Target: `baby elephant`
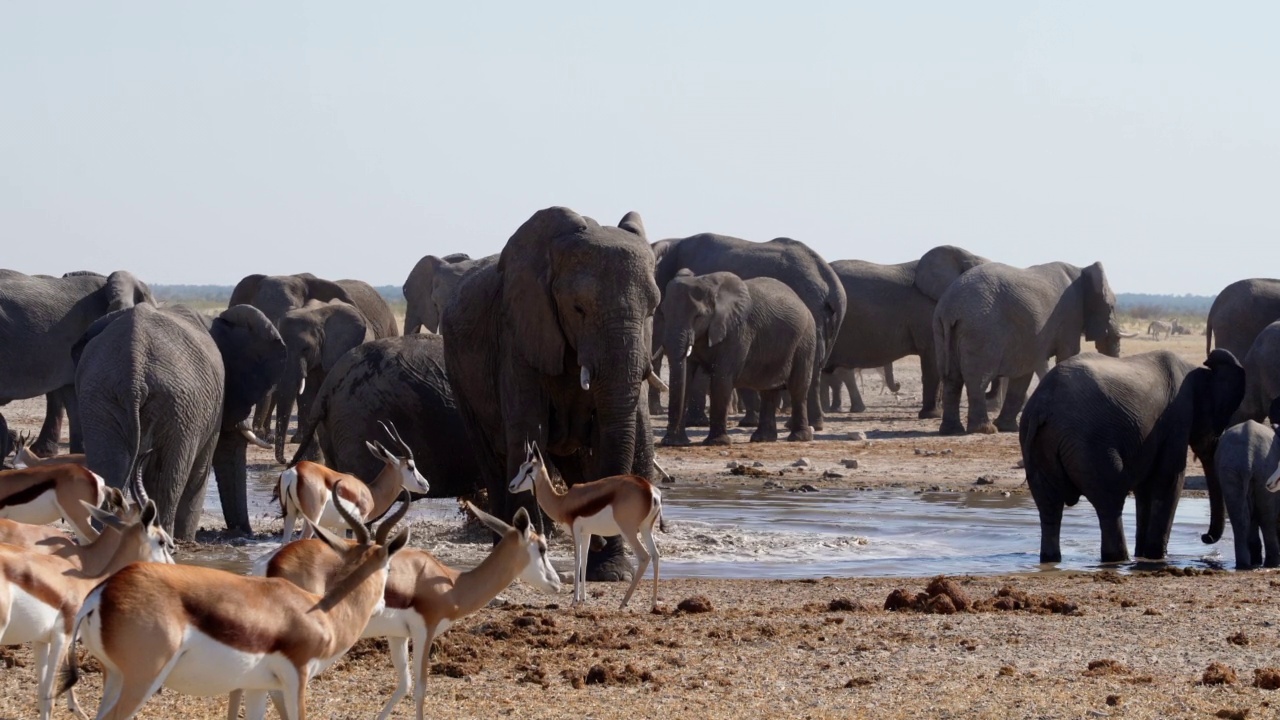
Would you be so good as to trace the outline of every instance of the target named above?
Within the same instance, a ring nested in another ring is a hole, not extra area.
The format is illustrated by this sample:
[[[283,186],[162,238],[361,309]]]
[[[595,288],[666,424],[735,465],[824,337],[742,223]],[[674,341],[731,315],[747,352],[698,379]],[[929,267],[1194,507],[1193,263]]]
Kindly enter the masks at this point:
[[[1229,428],[1221,437],[1216,450],[1215,465],[1226,509],[1233,531],[1237,569],[1245,570],[1258,567],[1280,567],[1280,539],[1277,534],[1277,523],[1280,516],[1280,494],[1269,492],[1268,479],[1276,474],[1280,456],[1280,444],[1272,427],[1249,420]]]
[[[771,278],[742,279],[729,271],[696,276],[684,269],[669,282],[657,312],[661,317],[662,337],[655,339],[664,349],[670,365],[670,399],[664,445],[689,445],[684,425],[687,365],[702,366],[710,375],[711,414],[709,435],[703,444],[722,445],[731,443],[726,427],[728,408],[734,388],[757,390],[761,395],[760,421],[751,442],[777,441],[776,412],[783,388],[789,392],[791,401],[790,441],[810,441],[813,437],[807,413],[807,393],[815,370],[817,338],[813,317],[798,296],[785,284]]]

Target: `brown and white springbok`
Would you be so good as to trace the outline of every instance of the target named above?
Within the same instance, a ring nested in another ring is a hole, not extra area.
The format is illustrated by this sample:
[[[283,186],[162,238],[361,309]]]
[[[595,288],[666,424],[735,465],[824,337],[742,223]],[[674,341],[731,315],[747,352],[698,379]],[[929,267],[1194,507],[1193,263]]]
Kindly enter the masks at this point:
[[[107,487],[101,477],[79,464],[55,464],[46,466],[0,471],[0,518],[38,525],[52,523],[59,519],[65,519],[82,542],[91,542],[98,534],[90,522],[90,515],[84,505],[117,509],[123,506],[123,497],[117,489]]]
[[[48,525],[34,525],[6,519],[0,519],[0,544],[17,546],[29,551],[50,554],[78,546],[74,536],[56,527]]]
[[[354,476],[336,471],[316,462],[302,461],[281,473],[276,490],[285,514],[282,537],[283,545],[291,541],[295,525],[300,516],[311,522],[303,525],[302,538],[310,538],[312,526],[322,526],[340,531],[346,528],[345,520],[335,506],[335,499],[353,515],[365,521],[377,518],[389,509],[403,490],[424,493],[429,492],[429,484],[417,470],[411,449],[402,440],[392,424],[379,423],[400,451],[393,453],[377,441],[366,442],[367,450],[384,463],[383,469],[367,484]]]
[[[90,593],[76,617],[74,633],[104,668],[104,692],[97,718],[122,720],[133,717],[147,700],[164,685],[184,695],[227,695],[235,690],[281,692],[285,720],[305,718],[307,681],[344,655],[359,638],[371,615],[382,606],[390,559],[408,543],[407,528],[386,542],[391,526],[385,522],[374,539],[358,519],[339,506],[357,539],[352,544],[317,526],[318,537],[343,557],[335,581],[323,595],[311,593],[283,579],[242,576],[214,569],[191,566],[135,563],[108,578]],[[61,691],[73,687],[80,673],[75,653],[70,654]],[[251,708],[248,717],[262,717],[265,712],[265,696],[262,708]]]
[[[26,433],[19,433],[14,441],[14,453],[13,468],[18,469],[29,468],[48,465],[65,464],[85,464],[86,455],[82,453],[75,453],[52,456],[43,458],[31,452],[29,448],[31,437]]]
[[[510,525],[467,502],[466,509],[501,538],[481,564],[465,573],[445,565],[427,551],[411,548],[397,554],[391,563],[385,594],[386,607],[372,616],[362,637],[386,637],[399,682],[377,719],[386,720],[410,688],[409,641],[413,643],[412,671],[416,719],[423,720],[429,649],[434,641],[458,621],[482,608],[518,578],[543,592],[554,593],[560,590],[560,578],[548,560],[546,541],[534,531],[529,515],[523,508],[517,511]],[[321,592],[333,581],[340,557],[318,540],[293,542],[265,558],[265,567],[256,568],[270,577],[282,577],[312,592]],[[237,711],[239,703],[233,693],[228,718]]]
[[[638,566],[619,608],[625,608],[652,558],[654,575],[652,607],[657,608],[659,572],[659,554],[652,534],[655,523],[664,530],[660,490],[644,478],[636,475],[618,475],[572,486],[564,493],[559,492],[553,484],[539,448],[535,444],[527,447],[527,457],[508,487],[510,493],[532,491],[539,506],[555,522],[569,528],[574,542],[575,562],[574,607],[585,602],[585,589],[587,557],[592,535],[609,536],[621,534],[638,558]]]
[[[107,527],[91,544],[73,547],[74,558],[32,552],[13,546],[0,546],[0,646],[32,642],[36,660],[39,715],[42,720],[48,720],[54,702],[53,689],[58,667],[66,651],[72,647],[73,621],[85,598],[105,578],[132,563],[143,561],[172,563],[173,542],[157,521],[155,504],[146,502],[139,517],[129,524],[115,515],[86,504],[87,512]],[[82,718],[73,695],[68,698],[69,707]]]

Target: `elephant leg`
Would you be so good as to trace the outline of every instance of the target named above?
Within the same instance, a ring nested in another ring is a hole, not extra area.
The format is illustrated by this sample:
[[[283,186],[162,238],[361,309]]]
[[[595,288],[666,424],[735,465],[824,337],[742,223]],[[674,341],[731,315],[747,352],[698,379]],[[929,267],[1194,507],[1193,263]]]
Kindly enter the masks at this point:
[[[247,502],[247,487],[246,456],[247,442],[241,434],[234,430],[218,432],[213,457],[213,465],[225,522],[228,531],[237,533],[250,534],[252,530],[249,521]]]
[[[1244,482],[1236,472],[1229,470],[1225,476],[1220,477],[1225,504],[1233,533],[1233,543],[1235,554],[1235,567],[1239,570],[1247,570],[1257,566],[1261,558],[1254,554],[1253,544],[1258,538],[1258,532],[1255,525],[1248,498],[1242,495]]]
[[[866,411],[866,406],[854,377],[854,371],[851,369],[839,369],[836,371],[842,383],[846,386],[849,396],[849,412],[854,413],[861,413]]]
[[[922,384],[922,408],[917,416],[921,419],[939,418],[942,414],[938,406],[940,391],[940,379],[936,363],[936,358],[932,352],[921,352],[920,357]]]
[[[990,421],[988,413],[985,390],[987,385],[987,378],[972,378],[966,377],[964,381],[965,388],[968,399],[968,407],[967,432],[972,433],[993,434],[997,432],[996,428]]]
[[[1261,534],[1261,529],[1255,515],[1250,524],[1247,535],[1248,539],[1248,546],[1250,561],[1252,567],[1258,567],[1262,565],[1264,560],[1263,551],[1263,540]]]
[[[699,365],[690,364],[688,372],[689,378],[687,384],[685,418],[684,427],[704,427],[710,425],[706,407],[710,376],[709,372]]]
[[[839,412],[840,393],[838,384],[833,374],[824,371],[820,377],[820,400],[823,406],[824,412]]]
[[[758,427],[761,415],[760,413],[761,403],[760,395],[755,391],[747,389],[741,389],[736,392],[741,399],[744,408],[743,417],[738,423],[738,427]]]
[[[777,423],[777,408],[781,392],[777,390],[760,391],[760,418],[757,428],[750,438],[750,442],[776,442],[778,438]]]
[[[1018,432],[1018,415],[1024,404],[1031,380],[1034,374],[1028,374],[1009,380],[1002,409],[995,422],[995,428],[1001,432]]]
[[[1259,506],[1263,509],[1263,513],[1259,520],[1265,552],[1263,565],[1268,568],[1280,567],[1280,532],[1278,532],[1276,506],[1269,502]]]
[[[42,457],[47,457],[59,454],[59,447],[61,436],[65,396],[60,389],[46,394],[46,414],[39,435],[29,448],[32,452]]]
[[[69,430],[69,452],[74,453],[84,453],[83,427],[80,419],[79,404],[74,385],[68,385],[60,390],[61,399],[67,414]]]
[[[647,385],[648,411],[651,415],[662,415],[664,412],[661,401],[661,392],[656,388],[651,385]],[[653,361],[652,370],[654,374],[660,376],[663,362],[663,358],[660,354],[657,359]]]
[[[733,378],[723,372],[718,372],[711,375],[710,390],[710,409],[711,413],[709,434],[703,442],[704,445],[728,445],[732,442],[727,432],[727,420],[728,406],[733,390]]]
[[[193,465],[204,448],[205,438],[186,437],[175,433],[157,439],[154,452],[147,460],[143,475],[145,487],[156,504],[158,520],[164,528],[174,535],[174,539],[189,540],[194,539],[194,528],[190,536],[178,535],[176,522],[184,491],[192,472]]]
[[[1101,534],[1101,559],[1103,563],[1122,562],[1130,560],[1124,532],[1122,514],[1122,503],[1100,502],[1095,508],[1099,523]]]
[[[253,431],[263,440],[269,442],[275,440],[271,420],[275,405],[275,389],[274,387],[265,394],[262,400],[255,408],[253,419]]]
[[[824,427],[824,414],[819,401],[818,392],[818,383],[817,374],[821,369],[815,368],[814,372],[810,373],[810,381],[807,393],[808,411],[810,423],[814,430],[822,430]]]
[[[963,380],[959,377],[948,377],[943,380],[943,403],[942,420],[939,431],[943,435],[964,435],[965,429],[960,420],[960,400],[964,390]]]
[[[993,379],[986,391],[985,398],[985,405],[988,412],[996,411],[1003,407],[1008,385],[1008,378],[998,377]]]
[[[1041,540],[1040,563],[1055,563],[1061,561],[1060,541],[1061,523],[1065,502],[1063,498],[1057,493],[1046,488],[1039,492],[1032,492],[1037,507],[1041,526]]]
[[[174,528],[174,537],[193,541],[200,526],[208,476],[216,446],[218,433],[213,433],[204,443],[196,455],[179,498]]]

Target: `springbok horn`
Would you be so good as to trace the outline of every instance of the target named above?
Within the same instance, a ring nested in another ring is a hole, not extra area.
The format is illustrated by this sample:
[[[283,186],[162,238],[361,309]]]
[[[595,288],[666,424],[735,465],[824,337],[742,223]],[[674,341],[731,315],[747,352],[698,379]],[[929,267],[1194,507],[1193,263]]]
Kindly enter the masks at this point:
[[[246,440],[260,448],[267,449],[273,449],[272,445],[264,441],[257,436],[250,427],[248,419],[244,419],[235,427]]]
[[[412,458],[413,454],[411,449],[403,439],[392,421],[388,420],[384,428],[392,438],[400,447],[404,452],[406,458]]]
[[[146,492],[143,480],[143,469],[145,458],[152,452],[153,447],[139,453],[134,459],[129,471],[130,475],[130,486],[131,492],[140,509],[146,506],[150,499]]]
[[[590,391],[591,375],[589,370],[583,365],[580,372],[580,386],[585,391]]]
[[[344,481],[340,480],[334,484],[332,496],[332,500],[334,507],[351,529],[357,542],[363,545],[369,544],[371,539],[368,531],[364,524],[349,511],[341,500],[340,487]]]
[[[401,501],[399,507],[384,519],[375,532],[375,543],[379,545],[385,545],[388,536],[390,532],[398,522],[402,520],[409,510],[411,499],[409,492],[403,489],[397,500]]]
[[[668,392],[669,388],[651,369],[646,379],[649,385],[660,392]]]

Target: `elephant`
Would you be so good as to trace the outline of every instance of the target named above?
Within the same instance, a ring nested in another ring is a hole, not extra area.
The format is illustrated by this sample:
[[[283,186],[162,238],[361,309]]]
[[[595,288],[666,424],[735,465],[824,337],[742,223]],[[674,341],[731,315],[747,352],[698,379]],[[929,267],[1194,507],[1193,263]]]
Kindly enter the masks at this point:
[[[1280,537],[1277,533],[1277,526],[1280,521],[1280,494],[1267,491],[1267,482],[1280,464],[1280,447],[1274,427],[1250,420],[1231,426],[1223,433],[1217,444],[1214,461],[1224,503],[1233,530],[1236,568],[1242,570],[1260,567],[1280,567]]]
[[[1039,513],[1041,528],[1041,563],[1060,562],[1059,536],[1064,505],[1074,506],[1082,495],[1092,503],[1100,523],[1102,562],[1121,562],[1129,559],[1121,515],[1127,494],[1134,492],[1136,507],[1136,556],[1153,560],[1164,559],[1176,507],[1182,490],[1189,446],[1206,471],[1212,509],[1209,532],[1201,538],[1207,543],[1218,541],[1224,528],[1222,494],[1214,464],[1214,448],[1244,394],[1245,371],[1230,352],[1216,349],[1200,368],[1167,351],[1148,352],[1120,359],[1098,354],[1084,354],[1062,361],[1048,372],[1027,403],[1020,422],[1019,437],[1026,478]]]
[[[824,412],[839,412],[842,406],[842,388],[848,392],[850,399],[850,412],[864,412],[866,408],[857,386],[863,379],[862,368],[835,367],[823,370],[820,379],[820,391]],[[882,379],[881,394],[887,391],[897,396],[901,389],[901,384],[895,380],[892,363],[886,363],[879,371]]]
[[[83,444],[73,385],[75,372],[71,349],[89,327],[104,314],[153,300],[150,288],[127,271],[117,271],[108,276],[85,272],[70,273],[60,278],[26,275],[12,270],[0,270],[0,406],[14,400],[46,395],[46,419],[31,450],[42,456],[57,454],[62,428],[62,414],[65,406],[69,420],[72,452],[83,452]]]
[[[818,396],[818,374],[831,353],[846,312],[847,299],[844,288],[835,272],[820,255],[801,242],[788,238],[779,238],[766,242],[754,242],[721,235],[704,233],[684,238],[661,240],[652,247],[656,263],[656,283],[664,290],[680,270],[687,269],[697,275],[723,271],[731,272],[744,280],[760,277],[771,277],[788,285],[808,308],[814,320],[818,343],[808,396],[808,416],[815,431],[823,429],[823,413]],[[687,399],[691,406],[701,405],[701,394]]]
[[[814,434],[808,423],[807,398],[815,365],[817,335],[812,316],[798,296],[783,282],[766,277],[743,280],[729,271],[697,275],[681,273],[668,284],[658,309],[664,334],[661,340],[670,367],[668,424],[662,445],[691,445],[683,424],[684,414],[686,365],[698,364],[710,371],[711,423],[705,445],[731,445],[727,429],[728,406],[735,386],[760,391],[760,419],[751,442],[777,441],[775,415],[783,387],[792,398],[789,441],[811,441]]]
[[[1249,420],[1261,422],[1265,419],[1272,402],[1280,396],[1280,319],[1266,326],[1256,337],[1248,349],[1241,362],[1246,372],[1246,387],[1243,399],[1230,424],[1234,425]]]
[[[934,346],[943,387],[942,434],[1014,432],[1033,375],[1043,375],[1052,356],[1059,363],[1079,353],[1082,333],[1102,354],[1119,357],[1121,333],[1115,313],[1115,300],[1100,262],[1084,268],[1058,262],[1022,269],[991,262],[972,268],[954,281],[940,297],[934,315]],[[986,389],[996,378],[1006,378],[1003,405],[994,425],[989,421]],[[959,407],[962,391],[968,391],[968,428],[960,424]]]
[[[326,302],[310,301],[302,308],[288,312],[278,323],[278,330],[287,350],[285,370],[276,387],[276,423],[274,443],[277,462],[284,463],[284,448],[289,420],[296,400],[299,418],[306,416],[316,392],[320,389],[326,375],[348,351],[374,338],[373,333],[364,315],[354,306],[338,300]]]
[[[233,289],[228,307],[247,303],[262,311],[272,323],[278,324],[287,312],[303,307],[310,300],[322,301],[339,300],[355,306],[364,314],[375,338],[398,336],[399,332],[395,317],[388,304],[374,288],[363,281],[346,279],[333,281],[318,278],[310,273],[301,273],[292,275],[272,276],[253,274],[242,278]],[[274,387],[256,409],[253,424],[254,431],[266,438],[272,438],[270,418],[274,402]]]
[[[290,464],[311,456],[314,449],[319,449],[327,466],[371,481],[383,468],[384,462],[369,453],[365,442],[385,437],[381,422],[396,427],[413,453],[415,465],[429,484],[431,497],[448,497],[472,494],[480,484],[480,473],[475,453],[469,451],[467,432],[445,370],[443,339],[437,334],[413,334],[369,341],[345,353],[323,379],[307,416],[299,416],[299,448]]]
[[[497,254],[474,260],[464,253],[456,253],[441,258],[433,255],[424,256],[411,271],[402,288],[406,301],[405,334],[417,333],[423,328],[432,333],[438,332],[442,313],[464,275],[476,267],[489,265],[497,261]]]
[[[123,488],[135,457],[143,450],[153,450],[143,462],[143,483],[156,503],[160,521],[176,538],[192,540],[198,530],[208,472],[212,464],[228,532],[250,533],[246,491],[246,443],[255,439],[246,424],[250,410],[281,377],[287,352],[276,328],[260,310],[248,305],[232,306],[213,319],[181,305],[159,309],[147,304],[109,314],[94,323],[72,350],[76,360],[75,385],[84,424],[88,467],[113,487]]]
[[[921,419],[940,417],[938,402],[940,380],[934,344],[933,315],[939,299],[955,279],[972,268],[987,263],[986,259],[956,246],[938,246],[927,251],[918,259],[894,265],[886,265],[857,260],[839,260],[831,263],[848,299],[848,308],[830,356],[826,361],[826,369],[882,367],[909,355],[919,355],[923,388],[923,403],[918,415]],[[866,407],[855,388],[850,387],[852,412],[862,412]]]
[[[1280,319],[1280,279],[1253,278],[1234,282],[1220,292],[1211,305],[1206,324],[1206,355],[1214,346],[1229,350],[1238,357],[1242,357],[1249,349],[1257,335],[1269,324]]]
[[[563,206],[538,210],[514,232],[502,250],[497,263],[467,273],[446,309],[441,324],[448,374],[481,468],[492,514],[508,517],[520,506],[536,511],[528,496],[510,497],[505,488],[525,459],[525,442],[536,442],[570,486],[612,475],[635,474],[657,482],[648,412],[640,403],[641,384],[652,377],[650,348],[653,314],[660,297],[654,278],[654,260],[639,214],[629,212],[616,227],[604,226]],[[631,569],[616,535],[590,556],[588,579],[626,580]]]

